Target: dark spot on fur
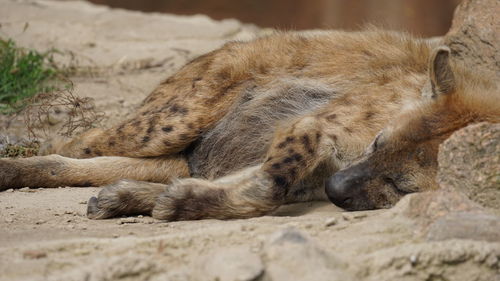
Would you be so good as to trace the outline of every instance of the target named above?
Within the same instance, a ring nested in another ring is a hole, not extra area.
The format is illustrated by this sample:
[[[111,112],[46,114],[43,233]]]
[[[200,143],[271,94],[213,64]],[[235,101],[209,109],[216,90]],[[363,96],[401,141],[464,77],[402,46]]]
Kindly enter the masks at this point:
[[[331,114],[327,116],[326,115],[326,119],[329,121],[333,120],[337,118],[337,114]]]
[[[259,66],[259,72],[260,74],[264,74],[264,75],[269,73],[269,67],[268,69],[267,65],[262,64],[260,65]]]
[[[297,153],[296,153],[291,156],[297,161],[301,161],[303,158],[303,156]]]
[[[339,138],[335,135],[333,134],[331,134],[327,136],[334,141],[335,141]]]
[[[278,144],[278,148],[283,148],[288,144],[294,142],[295,138],[296,137],[290,136],[288,136],[284,141]]]
[[[94,154],[98,156],[102,156],[103,155],[101,151],[97,150],[96,151],[95,149]]]
[[[116,130],[117,133],[120,134],[121,134],[125,126],[125,124],[121,124]]]
[[[231,70],[230,68],[226,68],[217,73],[217,79],[224,81],[229,79],[231,76]]]
[[[167,132],[167,133],[173,131],[173,127],[171,126],[164,126],[166,127],[162,127],[162,131]]]
[[[294,178],[296,177],[297,173],[297,169],[294,167],[289,170],[289,174]]]
[[[154,128],[153,127],[149,127],[146,132],[149,134],[151,134],[154,130]]]
[[[179,106],[176,104],[172,105],[170,108],[170,112],[175,113],[177,113],[179,110]]]
[[[362,51],[364,55],[368,57],[372,57],[374,55],[372,53],[367,50],[364,50]]]
[[[173,221],[181,219],[200,219],[214,211],[220,210],[227,198],[225,191],[221,189],[210,189],[205,192],[196,196],[190,189],[182,198],[174,199],[173,206],[174,211],[168,220]]]
[[[145,143],[149,142],[150,140],[150,136],[145,136],[142,138],[142,142]]]
[[[160,84],[169,84],[174,82],[174,77],[172,77],[174,76],[170,77]]]
[[[313,154],[314,152],[314,150],[311,145],[310,139],[308,135],[304,135],[301,137],[301,141],[304,147],[308,153]]]
[[[131,125],[135,127],[136,127],[136,128],[141,126],[141,121],[139,120],[135,121],[131,124]]]
[[[187,108],[180,106],[176,104],[175,104],[170,107],[170,112],[174,113],[178,113],[182,115],[186,115],[189,111]]]
[[[187,126],[189,129],[194,129],[195,125],[192,123],[188,123]]]
[[[53,177],[54,176],[56,175],[56,172],[52,170],[50,173]]]
[[[276,175],[274,177],[273,175],[273,180],[276,185],[280,187],[284,187],[288,185],[288,182],[286,178],[282,176]]]
[[[193,79],[192,82],[192,88],[195,88],[196,86],[196,82],[200,81],[201,79],[202,81],[202,77],[197,77]]]
[[[283,163],[287,164],[292,162],[293,160],[294,159],[290,157],[286,157],[283,161]]]
[[[274,165],[273,163],[271,167],[274,169],[280,169],[281,167],[282,166],[278,163],[274,163]]]
[[[293,153],[296,151],[292,148],[290,148],[289,150],[288,148],[288,153],[292,154]]]
[[[90,148],[84,148],[84,150],[83,150],[85,154],[89,155],[89,154],[93,153],[92,152]]]
[[[352,129],[348,127],[344,127],[343,130],[348,133],[349,133],[349,134],[353,132],[353,130]]]
[[[116,145],[116,142],[114,140],[110,140],[108,143],[109,146],[112,147]]]
[[[371,111],[367,111],[366,113],[365,111],[364,118],[364,119],[368,121],[369,120],[370,120],[375,116],[375,112]]]
[[[187,134],[180,134],[179,137],[180,140],[184,141],[189,139],[189,135]]]
[[[165,146],[172,146],[172,143],[170,141],[166,140],[164,140],[163,143]]]

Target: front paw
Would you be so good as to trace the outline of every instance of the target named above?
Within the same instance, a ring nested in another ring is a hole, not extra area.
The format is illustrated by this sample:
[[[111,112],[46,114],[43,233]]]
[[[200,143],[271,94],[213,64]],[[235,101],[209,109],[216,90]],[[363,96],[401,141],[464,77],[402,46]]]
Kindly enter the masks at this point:
[[[127,197],[128,190],[127,192],[126,186],[131,182],[123,180],[114,184],[104,187],[99,193],[97,197],[92,197],[88,200],[87,207],[87,217],[91,219],[104,219],[114,217],[123,213],[127,205],[124,201]]]
[[[170,185],[166,189],[158,198],[152,213],[152,216],[157,219],[170,221],[189,220],[195,220],[211,218],[223,218],[224,212],[224,207],[227,200],[227,196],[225,190],[216,187],[211,183],[207,181],[194,179],[189,179]]]

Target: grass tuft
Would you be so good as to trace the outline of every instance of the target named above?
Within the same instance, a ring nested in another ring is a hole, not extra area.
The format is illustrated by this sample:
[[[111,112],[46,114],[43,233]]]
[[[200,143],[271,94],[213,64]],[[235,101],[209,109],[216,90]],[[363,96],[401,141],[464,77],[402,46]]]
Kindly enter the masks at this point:
[[[57,52],[54,49],[46,52],[40,52],[23,48],[17,47],[14,41],[0,38],[0,113],[5,114],[10,114],[20,112],[27,104],[29,99],[40,93],[56,91],[63,81],[63,71],[56,66],[53,60],[53,54]]]

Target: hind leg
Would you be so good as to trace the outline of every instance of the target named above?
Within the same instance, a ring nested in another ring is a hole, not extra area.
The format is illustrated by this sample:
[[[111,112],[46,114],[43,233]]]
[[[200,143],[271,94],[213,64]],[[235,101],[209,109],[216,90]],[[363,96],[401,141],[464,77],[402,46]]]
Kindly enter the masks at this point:
[[[198,138],[200,134],[214,125],[227,111],[237,97],[248,85],[248,76],[250,71],[246,65],[238,66],[238,54],[227,52],[226,48],[221,49],[200,57],[185,66],[178,72],[158,86],[145,100],[133,117],[109,129],[92,129],[67,143],[48,146],[43,154],[50,154],[54,153],[73,158],[86,158],[102,156],[151,157],[176,153],[181,151]]]
[[[54,155],[15,159],[0,159],[0,190],[4,190],[9,188],[36,187],[81,186],[99,186],[109,184],[124,178],[138,180],[165,183],[170,183],[172,179],[189,176],[189,170],[187,162],[183,156],[178,155],[148,158],[110,157],[98,157],[87,159],[77,159],[69,158],[54,154]]]

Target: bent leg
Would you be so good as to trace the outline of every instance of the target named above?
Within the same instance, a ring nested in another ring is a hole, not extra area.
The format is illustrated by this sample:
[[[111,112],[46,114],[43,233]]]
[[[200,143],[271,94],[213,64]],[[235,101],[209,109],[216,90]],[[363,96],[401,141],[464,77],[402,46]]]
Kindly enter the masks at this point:
[[[288,201],[300,201],[300,193],[295,192],[303,179],[312,173],[321,163],[325,163],[332,151],[331,147],[332,143],[330,139],[321,135],[321,124],[313,117],[305,117],[284,128],[278,130],[268,153],[266,162],[260,166],[252,167],[228,176],[212,181],[196,179],[183,179],[175,182],[167,187],[164,193],[160,195],[152,213],[155,218],[167,220],[186,220],[210,218],[222,219],[255,217],[268,213]],[[311,189],[321,188],[321,182],[315,186],[310,186]],[[316,192],[317,190],[310,190],[310,194]]]
[[[0,190],[11,188],[34,187],[85,186],[99,186],[109,184],[121,179],[129,179],[165,183],[169,183],[172,179],[189,176],[189,169],[186,161],[183,156],[177,155],[165,157],[143,158],[113,157],[98,157],[86,159],[76,159],[55,155],[34,157],[15,159],[0,159]]]
[[[233,59],[240,57],[234,54],[238,49],[229,52],[226,47],[200,57],[186,65],[178,72],[159,85],[145,100],[132,117],[109,129],[93,129],[86,132],[67,143],[48,147],[44,154],[50,154],[54,153],[73,158],[85,158],[103,156],[149,157],[168,155],[180,152],[199,137],[201,133],[212,127],[215,123],[226,114],[229,108],[243,90],[251,84],[249,77],[251,71],[242,59]]]

